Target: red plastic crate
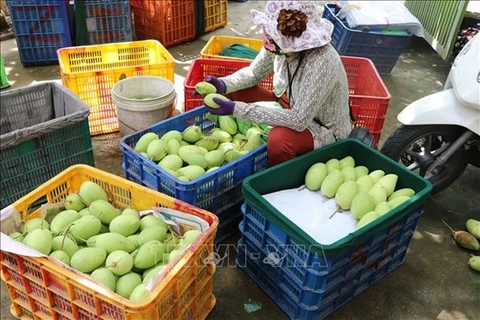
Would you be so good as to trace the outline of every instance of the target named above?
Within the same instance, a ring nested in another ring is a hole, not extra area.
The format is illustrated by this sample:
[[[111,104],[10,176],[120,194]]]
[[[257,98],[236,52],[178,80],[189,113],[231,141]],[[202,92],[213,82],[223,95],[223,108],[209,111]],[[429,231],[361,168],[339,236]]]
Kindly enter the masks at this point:
[[[391,96],[387,88],[372,61],[366,58],[352,57],[342,56],[341,58],[347,74],[349,86],[350,105],[351,105],[353,114],[357,122],[357,126],[363,126],[369,129],[370,133],[374,136],[376,145],[378,145],[382,131]]]
[[[199,82],[204,80],[206,75],[212,75],[218,77],[223,77],[229,75],[242,68],[250,65],[251,61],[240,61],[232,60],[214,59],[198,58],[193,61],[185,78],[184,85],[185,111],[189,111],[195,108],[203,105],[203,100],[202,96],[194,96],[193,93],[195,89],[195,85]],[[273,91],[273,73],[260,83],[260,86]]]
[[[190,0],[164,0],[160,1],[152,0],[131,0],[131,4],[134,18],[135,30],[136,37],[140,40],[157,40],[161,42],[163,46],[167,47],[187,41],[195,38],[196,34],[195,17],[195,2]]]
[[[376,144],[379,142],[391,96],[387,88],[372,61],[366,58],[342,56],[341,58],[348,78],[350,103],[352,107],[352,111],[357,121],[357,126],[363,126],[369,129],[370,133],[374,136]],[[227,76],[240,69],[249,65],[252,61],[241,61],[231,60],[198,58],[193,61],[189,70],[185,78],[184,86],[185,104],[185,112],[203,105],[203,101],[202,97],[193,95],[195,85],[199,82],[204,80],[206,75],[213,75],[219,77]],[[269,90],[273,90],[273,73],[260,83],[261,86]]]

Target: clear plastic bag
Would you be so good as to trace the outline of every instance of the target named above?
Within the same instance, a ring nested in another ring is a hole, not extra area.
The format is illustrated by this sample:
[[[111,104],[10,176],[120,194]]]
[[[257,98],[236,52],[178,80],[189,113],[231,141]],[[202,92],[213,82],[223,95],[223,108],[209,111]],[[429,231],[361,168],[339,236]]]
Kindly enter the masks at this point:
[[[423,26],[419,21],[404,5],[401,1],[341,1],[337,3],[341,9],[336,16],[346,22],[350,28],[374,31],[387,29],[390,30],[402,30],[419,37],[424,37]]]

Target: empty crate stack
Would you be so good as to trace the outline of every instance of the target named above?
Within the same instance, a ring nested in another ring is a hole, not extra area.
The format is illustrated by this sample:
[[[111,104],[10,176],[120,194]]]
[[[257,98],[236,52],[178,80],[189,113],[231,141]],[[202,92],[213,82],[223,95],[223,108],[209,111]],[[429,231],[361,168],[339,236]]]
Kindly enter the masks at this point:
[[[228,21],[228,5],[227,0],[204,0],[203,3],[201,1],[198,3],[203,4],[203,16],[198,14],[197,19],[202,19],[204,28],[201,30],[201,33],[208,32],[215,30],[226,25]]]
[[[72,45],[67,9],[67,1],[63,0],[8,0],[7,3],[13,25],[21,62],[24,66],[45,65],[58,63],[56,51],[60,48]]]
[[[162,1],[140,0],[133,0],[131,3],[134,19],[136,37],[140,40],[148,40],[152,39],[160,41],[163,46],[167,47],[196,38],[195,21],[195,1],[188,0]]]
[[[132,41],[133,37],[131,15],[130,5],[129,0],[86,0],[82,1],[75,1],[76,35],[76,45],[89,45]]]

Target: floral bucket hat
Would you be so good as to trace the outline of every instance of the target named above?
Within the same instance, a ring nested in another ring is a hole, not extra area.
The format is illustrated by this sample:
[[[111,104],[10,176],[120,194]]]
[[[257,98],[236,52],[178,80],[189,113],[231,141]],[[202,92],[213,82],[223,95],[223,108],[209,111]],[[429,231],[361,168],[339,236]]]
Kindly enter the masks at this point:
[[[331,41],[331,35],[333,31],[333,24],[329,21],[322,18],[317,7],[316,1],[269,1],[266,5],[264,13],[256,10],[251,10],[252,19],[254,24],[264,29],[283,51],[288,52],[297,52],[323,46]]]

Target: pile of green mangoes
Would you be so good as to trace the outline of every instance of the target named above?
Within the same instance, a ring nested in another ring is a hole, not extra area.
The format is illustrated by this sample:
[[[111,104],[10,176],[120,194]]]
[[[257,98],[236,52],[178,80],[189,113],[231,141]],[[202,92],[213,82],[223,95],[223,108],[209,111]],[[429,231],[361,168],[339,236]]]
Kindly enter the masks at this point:
[[[134,150],[150,160],[155,162],[162,168],[179,180],[185,182],[192,181],[206,174],[218,169],[222,166],[264,145],[266,136],[270,127],[263,125],[256,125],[231,116],[217,116],[207,113],[207,118],[215,124],[209,132],[202,132],[202,128],[197,125],[191,125],[182,131],[174,130],[169,131],[159,137],[156,133],[150,132],[142,135],[135,145]]]
[[[355,159],[349,155],[341,159],[333,158],[324,163],[320,162],[316,163],[309,168],[305,177],[305,184],[306,188],[312,191],[320,191],[323,196],[327,198],[334,198],[338,208],[336,212],[350,210],[353,217],[357,221],[356,225],[357,229],[361,228],[390,211],[394,208],[411,198],[416,192],[410,188],[404,188],[395,190],[398,179],[398,176],[394,174],[387,174],[382,170],[375,170],[370,172],[366,166],[355,166]]]
[[[49,218],[34,218],[27,221],[23,226],[22,232],[15,232],[9,235],[13,239],[54,258],[91,277],[123,297],[135,302],[141,301],[147,298],[150,293],[144,288],[148,281],[157,274],[171,261],[180,254],[202,234],[197,230],[188,230],[181,236],[172,231],[168,224],[153,215],[140,216],[138,211],[132,208],[121,210],[112,205],[105,190],[99,185],[90,181],[84,181],[77,193],[69,194],[63,202],[64,210]]]
[[[480,221],[475,219],[468,219],[465,223],[466,231],[461,230],[457,231],[453,230],[444,220],[443,222],[451,231],[456,244],[461,247],[478,253],[480,249]],[[472,256],[469,258],[468,265],[474,270],[480,272],[480,256]]]

